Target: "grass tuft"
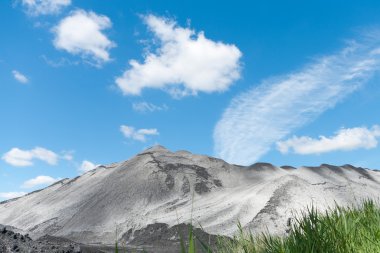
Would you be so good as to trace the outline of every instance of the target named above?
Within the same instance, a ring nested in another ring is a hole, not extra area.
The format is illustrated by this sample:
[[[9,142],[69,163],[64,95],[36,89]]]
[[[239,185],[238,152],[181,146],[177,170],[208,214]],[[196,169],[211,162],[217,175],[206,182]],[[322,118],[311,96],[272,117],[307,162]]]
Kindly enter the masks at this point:
[[[344,207],[338,206],[323,213],[319,213],[316,208],[312,207],[302,214],[300,218],[295,218],[295,221],[290,230],[289,235],[285,237],[275,236],[268,234],[263,234],[255,237],[250,233],[244,232],[240,224],[238,225],[239,229],[239,233],[230,241],[224,240],[220,240],[217,252],[224,253],[230,252],[239,253],[296,253],[300,252],[309,253],[380,253],[380,210],[373,200],[365,200],[360,206]]]

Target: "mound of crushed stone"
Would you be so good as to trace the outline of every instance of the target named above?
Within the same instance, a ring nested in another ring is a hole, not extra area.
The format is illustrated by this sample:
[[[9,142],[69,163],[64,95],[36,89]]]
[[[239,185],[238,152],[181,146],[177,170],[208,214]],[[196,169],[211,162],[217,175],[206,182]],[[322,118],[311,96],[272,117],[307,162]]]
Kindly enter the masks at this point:
[[[15,246],[30,249],[55,251],[51,248],[60,245],[70,250],[70,242],[56,242],[51,237],[64,238],[85,245],[92,245],[112,248],[116,240],[128,246],[146,247],[150,245],[155,253],[158,246],[167,249],[169,245],[178,246],[177,230],[181,230],[178,224],[193,224],[197,227],[202,227],[206,234],[232,236],[237,230],[237,223],[256,234],[269,231],[273,234],[280,235],[286,233],[290,217],[304,210],[312,205],[321,211],[337,204],[342,206],[355,204],[359,199],[380,199],[380,172],[350,165],[336,166],[325,164],[315,167],[302,167],[296,168],[288,166],[278,167],[268,163],[257,163],[250,166],[240,166],[227,163],[223,160],[203,155],[198,155],[183,151],[172,152],[161,146],[155,146],[140,153],[129,160],[108,165],[102,165],[93,170],[73,179],[64,179],[48,187],[16,199],[0,202],[0,223],[21,229],[37,242],[24,242],[19,239],[7,238],[4,244],[7,250],[11,250]],[[51,236],[46,243],[37,241],[44,235]]]

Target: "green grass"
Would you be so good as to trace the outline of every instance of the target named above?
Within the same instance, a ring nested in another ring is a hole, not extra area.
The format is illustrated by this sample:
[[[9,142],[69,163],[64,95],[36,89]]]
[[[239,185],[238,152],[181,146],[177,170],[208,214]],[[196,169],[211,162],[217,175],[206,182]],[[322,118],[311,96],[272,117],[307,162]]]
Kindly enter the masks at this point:
[[[212,248],[195,236],[191,224],[189,227],[189,238],[187,243],[185,244],[181,236],[181,246],[178,252],[181,253],[380,253],[380,208],[373,200],[367,200],[362,202],[359,206],[345,207],[337,206],[323,213],[318,212],[314,207],[309,208],[303,213],[298,218],[294,217],[294,221],[287,236],[273,236],[268,233],[255,236],[252,233],[244,231],[239,222],[238,226],[239,230],[238,234],[231,239],[227,239],[223,237],[219,238],[216,248]],[[196,248],[196,241],[202,247]]]
[[[380,253],[380,208],[374,201],[368,200],[356,207],[342,207],[338,206],[323,213],[318,213],[316,209],[312,207],[302,214],[300,218],[296,218],[287,237],[283,237],[273,236],[269,234],[264,234],[255,237],[250,233],[243,232],[241,226],[239,226],[239,234],[230,241],[220,241],[218,249],[214,252],[223,253],[297,253],[301,252],[308,253]]]

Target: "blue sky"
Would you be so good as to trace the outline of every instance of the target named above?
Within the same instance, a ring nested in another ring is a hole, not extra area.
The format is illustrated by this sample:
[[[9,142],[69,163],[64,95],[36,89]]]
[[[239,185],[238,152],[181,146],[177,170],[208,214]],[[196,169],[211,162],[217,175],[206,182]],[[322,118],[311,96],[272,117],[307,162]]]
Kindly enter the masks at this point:
[[[0,44],[0,157],[0,200],[40,188],[61,178],[73,177],[97,165],[125,160],[151,145],[160,144],[172,150],[188,150],[192,152],[220,157],[232,163],[249,164],[258,161],[270,162],[276,165],[291,165],[348,164],[379,169],[380,103],[379,75],[380,65],[380,3],[376,1],[253,1],[220,1],[216,2],[192,1],[111,1],[51,0],[0,1],[0,29],[2,33]]]

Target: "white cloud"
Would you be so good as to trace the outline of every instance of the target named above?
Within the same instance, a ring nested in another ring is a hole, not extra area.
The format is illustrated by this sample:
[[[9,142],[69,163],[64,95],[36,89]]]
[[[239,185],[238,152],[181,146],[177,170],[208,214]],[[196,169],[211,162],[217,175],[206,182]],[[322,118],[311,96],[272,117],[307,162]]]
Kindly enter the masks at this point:
[[[161,105],[161,106],[146,102],[140,102],[136,103],[133,103],[132,106],[133,110],[141,113],[150,112],[160,111],[164,111],[168,110],[168,106],[165,104]]]
[[[72,161],[74,158],[73,153],[75,152],[71,151],[64,151],[60,157],[62,159],[68,161]]]
[[[120,125],[120,130],[126,138],[128,138],[139,141],[144,142],[146,141],[147,136],[152,135],[159,135],[159,133],[157,129],[135,129],[135,128],[130,126],[122,125],[121,127]]]
[[[203,32],[197,33],[189,28],[179,27],[174,21],[158,17],[151,15],[143,17],[145,22],[154,35],[160,42],[160,46],[156,52],[149,52],[145,55],[143,64],[133,59],[129,63],[131,67],[124,72],[122,76],[116,79],[117,84],[125,95],[136,95],[140,94],[142,89],[147,88],[155,88],[166,89],[175,97],[180,97],[191,94],[194,95],[198,92],[208,92],[223,91],[227,90],[234,81],[240,78],[240,65],[239,60],[242,54],[235,45],[225,44],[222,42],[216,42],[206,38]]]
[[[32,188],[36,186],[41,186],[41,185],[45,186],[50,185],[60,180],[59,178],[53,178],[49,176],[45,176],[41,175],[29,180],[25,181],[21,187],[24,188]]]
[[[256,161],[269,150],[274,143],[280,140],[293,131],[318,117],[323,112],[333,107],[340,101],[363,85],[380,67],[380,53],[379,38],[376,34],[365,38],[362,43],[352,42],[339,53],[321,58],[297,72],[271,79],[234,98],[215,127],[214,134],[214,148],[216,155],[230,162],[248,165]]]
[[[55,59],[52,59],[44,55],[39,56],[50,66],[56,68],[65,66],[69,66],[81,64],[79,60],[75,61],[70,60],[64,57],[59,58]]]
[[[277,149],[282,153],[287,153],[291,151],[297,154],[318,154],[335,151],[346,151],[358,149],[362,148],[367,149],[375,148],[378,144],[378,140],[376,139],[380,137],[380,126],[375,126],[370,129],[363,127],[352,128],[344,129],[346,128],[341,129],[337,132],[335,136],[330,137],[320,136],[319,139],[314,139],[306,136],[298,137],[295,136],[287,140],[283,141],[277,142]]]
[[[25,8],[27,13],[30,15],[34,16],[52,14],[56,14],[60,12],[63,8],[68,6],[71,4],[71,0],[21,0],[22,4]]]
[[[57,49],[62,49],[74,55],[78,55],[87,60],[91,60],[93,64],[100,66],[101,64],[110,60],[109,50],[116,45],[114,42],[110,41],[102,31],[112,27],[111,19],[103,15],[98,15],[93,12],[87,12],[83,10],[76,10],[68,16],[61,20],[57,26],[52,29],[55,36],[53,43]]]
[[[24,84],[29,82],[28,78],[23,74],[20,72],[16,70],[13,70],[12,73],[15,79],[19,82]]]
[[[17,148],[13,148],[2,156],[2,159],[7,163],[11,165],[20,167],[29,166],[33,165],[33,160],[37,159],[45,162],[51,165],[56,165],[58,161],[59,157],[56,153],[47,149],[39,147],[35,147],[34,149],[30,150],[24,150]]]
[[[85,160],[83,161],[82,162],[80,166],[79,171],[83,173],[91,170],[94,169],[100,165],[95,165],[95,164],[89,161]]]
[[[6,199],[10,199],[20,197],[28,193],[24,192],[0,192],[0,198]]]

